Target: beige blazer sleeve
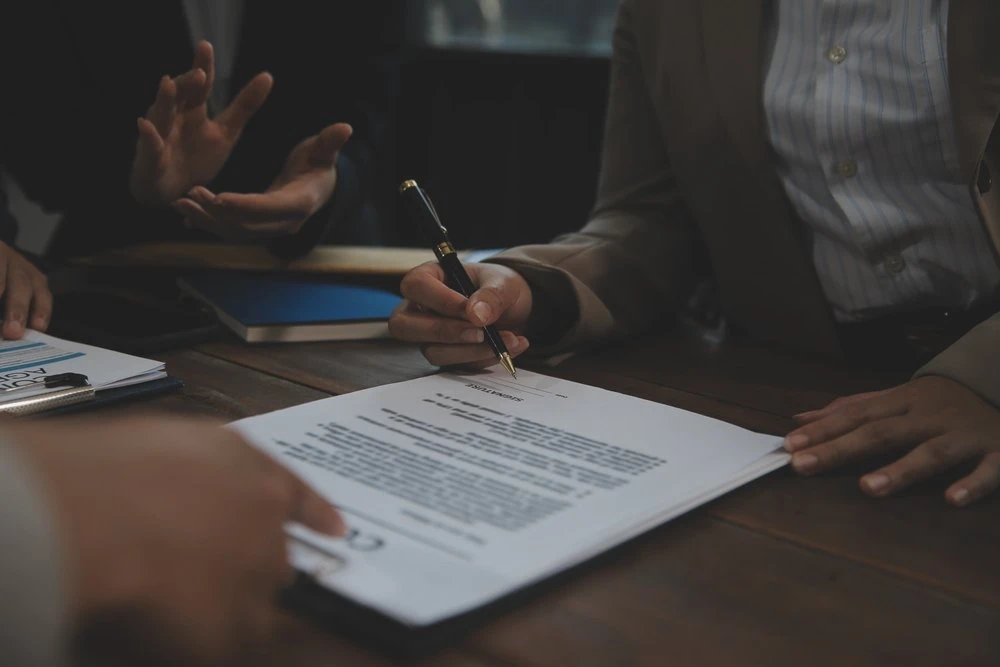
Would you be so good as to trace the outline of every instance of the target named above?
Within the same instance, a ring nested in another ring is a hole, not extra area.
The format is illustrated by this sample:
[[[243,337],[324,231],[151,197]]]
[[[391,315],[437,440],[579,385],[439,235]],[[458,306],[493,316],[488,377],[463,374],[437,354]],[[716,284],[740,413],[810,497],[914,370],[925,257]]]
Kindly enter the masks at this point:
[[[589,222],[581,231],[563,236],[550,244],[515,248],[488,260],[514,268],[531,283],[538,302],[552,304],[575,303],[574,321],[566,335],[544,351],[549,352],[606,338],[634,334],[675,308],[693,289],[696,226],[677,193],[657,113],[648,91],[647,78],[659,75],[641,61],[633,26],[632,0],[625,0],[620,9],[614,36],[610,94],[597,201]]]
[[[67,598],[60,552],[53,521],[41,492],[28,466],[21,461],[12,447],[0,442],[0,578],[0,665],[24,667],[56,667],[65,664]]]
[[[967,387],[995,406],[1000,407],[1000,314],[997,314],[976,327],[949,348],[918,371],[916,377],[935,375],[950,378]]]

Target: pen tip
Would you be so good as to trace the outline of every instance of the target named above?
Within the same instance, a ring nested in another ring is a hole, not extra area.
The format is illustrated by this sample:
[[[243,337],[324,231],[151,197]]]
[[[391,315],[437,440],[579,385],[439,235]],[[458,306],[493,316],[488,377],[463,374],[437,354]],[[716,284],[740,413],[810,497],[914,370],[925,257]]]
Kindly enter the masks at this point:
[[[500,361],[503,366],[514,379],[516,379],[516,371],[511,357],[509,353],[505,353],[500,356]]]

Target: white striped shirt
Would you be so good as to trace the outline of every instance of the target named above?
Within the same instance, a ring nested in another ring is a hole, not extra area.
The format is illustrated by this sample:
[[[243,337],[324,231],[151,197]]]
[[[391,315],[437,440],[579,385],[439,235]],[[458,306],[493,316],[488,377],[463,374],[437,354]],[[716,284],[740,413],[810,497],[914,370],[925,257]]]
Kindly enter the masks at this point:
[[[961,175],[951,113],[946,51],[948,0],[773,0],[771,16],[771,56],[765,70],[764,103],[770,141],[784,188],[798,215],[812,233],[814,262],[823,288],[838,321],[853,321],[920,307],[967,307],[990,295],[1000,286],[1000,268]]]

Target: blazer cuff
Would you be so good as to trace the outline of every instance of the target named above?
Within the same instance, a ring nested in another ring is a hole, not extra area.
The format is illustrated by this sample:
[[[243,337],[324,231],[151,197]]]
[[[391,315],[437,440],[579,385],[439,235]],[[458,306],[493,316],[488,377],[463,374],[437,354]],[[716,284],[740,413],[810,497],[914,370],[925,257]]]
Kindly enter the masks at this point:
[[[996,407],[1000,407],[1000,337],[1000,313],[978,325],[938,356],[917,371],[914,377],[935,376],[947,377],[965,386]]]
[[[0,442],[0,529],[4,546],[0,551],[0,650],[0,664],[37,667],[66,664],[69,629],[67,588],[61,553],[54,522],[40,487],[28,466],[9,445]]]
[[[566,270],[537,259],[532,255],[536,248],[545,252],[546,246],[523,246],[502,253],[483,261],[509,267],[522,275],[531,287],[533,299],[532,316],[529,321],[527,334],[532,345],[528,353],[533,356],[549,356],[587,345],[608,337],[614,331],[614,321],[611,314],[601,301],[588,287]]]

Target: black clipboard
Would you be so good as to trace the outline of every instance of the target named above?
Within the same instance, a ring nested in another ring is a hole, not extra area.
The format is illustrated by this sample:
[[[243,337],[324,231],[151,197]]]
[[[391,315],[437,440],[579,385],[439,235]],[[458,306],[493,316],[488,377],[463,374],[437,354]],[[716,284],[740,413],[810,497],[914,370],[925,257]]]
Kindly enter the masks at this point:
[[[31,393],[22,398],[16,395],[18,391],[38,388],[33,386],[11,390],[9,400],[4,400],[4,395],[0,392],[0,415],[16,417],[41,416],[52,416],[88,410],[177,390],[184,386],[180,380],[169,376],[129,386],[98,390],[93,387],[86,376],[75,373],[65,373],[45,378],[44,385],[49,391],[38,393]]]

